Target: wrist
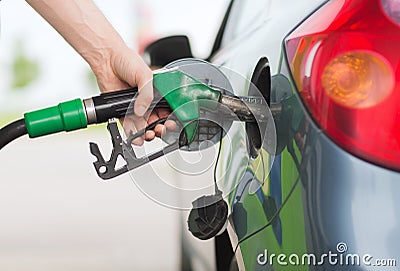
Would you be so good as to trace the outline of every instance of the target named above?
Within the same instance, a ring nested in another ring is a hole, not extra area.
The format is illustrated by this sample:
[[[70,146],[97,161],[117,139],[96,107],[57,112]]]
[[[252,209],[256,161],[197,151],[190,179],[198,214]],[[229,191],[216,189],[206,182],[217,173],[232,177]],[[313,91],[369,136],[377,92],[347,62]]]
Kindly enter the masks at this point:
[[[94,51],[89,53],[83,58],[87,61],[96,77],[101,92],[122,89],[128,86],[120,81],[114,70],[113,65],[113,60],[116,53],[120,50],[124,50],[124,46],[120,45],[113,45],[115,46],[101,47]]]
[[[88,50],[80,52],[80,53],[89,65],[95,74],[104,72],[104,70],[108,71],[111,66],[111,60],[114,54],[115,50],[119,50],[123,46],[118,45],[120,46],[114,44],[114,45],[93,46]]]

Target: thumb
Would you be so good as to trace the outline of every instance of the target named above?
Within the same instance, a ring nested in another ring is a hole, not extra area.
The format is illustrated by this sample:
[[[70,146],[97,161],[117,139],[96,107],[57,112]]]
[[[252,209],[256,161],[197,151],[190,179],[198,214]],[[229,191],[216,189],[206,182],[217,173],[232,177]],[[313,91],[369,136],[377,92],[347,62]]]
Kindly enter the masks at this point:
[[[153,75],[150,69],[144,64],[136,70],[136,82],[139,90],[139,94],[135,102],[134,109],[135,115],[139,116],[143,116],[145,114],[154,98],[153,91]]]
[[[112,62],[113,64],[113,69],[115,73],[121,80],[125,82],[131,86],[138,86],[139,94],[135,102],[134,109],[135,115],[140,116],[140,117],[144,115],[151,103],[153,99],[153,88],[152,83],[153,75],[150,69],[144,62],[141,57],[132,50],[128,48],[124,52],[120,50],[117,56],[115,56]]]

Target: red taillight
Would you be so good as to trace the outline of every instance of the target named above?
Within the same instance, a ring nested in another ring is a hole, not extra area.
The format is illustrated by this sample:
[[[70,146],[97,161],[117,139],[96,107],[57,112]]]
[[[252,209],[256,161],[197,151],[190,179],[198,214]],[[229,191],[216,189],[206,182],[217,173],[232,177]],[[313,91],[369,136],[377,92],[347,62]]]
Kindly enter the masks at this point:
[[[294,81],[303,100],[316,121],[330,138],[348,151],[367,160],[400,171],[400,28],[398,12],[400,6],[399,2],[394,0],[338,0],[328,2],[301,25],[286,39],[286,52]]]

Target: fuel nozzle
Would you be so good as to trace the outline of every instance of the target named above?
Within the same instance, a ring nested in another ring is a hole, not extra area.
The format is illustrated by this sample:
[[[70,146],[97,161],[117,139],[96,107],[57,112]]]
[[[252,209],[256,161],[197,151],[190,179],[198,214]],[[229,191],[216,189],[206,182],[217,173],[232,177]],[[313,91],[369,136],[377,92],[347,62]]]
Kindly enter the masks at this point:
[[[137,87],[131,89],[105,93],[83,100],[77,99],[61,103],[55,106],[27,113],[24,116],[28,133],[31,138],[42,136],[63,131],[71,131],[84,128],[91,124],[105,123],[110,119],[117,118],[121,118],[134,113],[133,108],[138,91]],[[206,104],[210,110],[216,110],[215,105],[220,99],[220,92],[200,82],[194,78],[176,69],[170,70],[162,70],[154,74],[153,78],[154,94],[155,98],[149,108],[150,111],[154,109],[165,108],[171,109],[178,120],[183,124],[187,143],[190,143],[194,138],[197,128],[196,122],[199,118],[200,114],[200,108],[209,101],[214,101],[213,105]]]
[[[264,123],[268,122],[269,118],[268,110],[270,111],[274,119],[280,117],[282,109],[282,105],[278,104],[273,104],[271,105],[267,104],[266,100],[260,97],[246,96],[240,96],[242,97],[227,95],[221,95],[220,105],[228,109],[230,115],[234,120],[238,120],[249,123]],[[223,112],[227,112],[226,110]]]
[[[61,103],[55,106],[31,112],[25,114],[23,119],[5,129],[0,130],[0,148],[21,135],[28,133],[31,138],[38,137],[63,131],[67,132],[85,128],[89,125],[108,122],[108,129],[112,138],[113,150],[110,160],[105,160],[96,143],[90,143],[90,150],[97,159],[94,163],[98,175],[104,179],[109,179],[136,168],[177,149],[197,150],[202,145],[214,144],[216,139],[222,137],[221,126],[214,127],[218,124],[228,125],[237,120],[248,122],[263,122],[267,120],[267,116],[263,113],[267,105],[262,99],[251,97],[239,97],[233,96],[229,81],[219,69],[208,63],[200,61],[195,61],[196,65],[171,66],[157,71],[153,74],[154,99],[149,108],[149,112],[156,109],[165,108],[170,109],[174,119],[182,129],[177,132],[170,141],[166,140],[169,145],[161,150],[145,157],[137,157],[132,147],[132,139],[138,136],[143,136],[147,129],[153,129],[159,123],[153,123],[144,129],[133,134],[127,135],[128,140],[124,141],[119,132],[115,119],[121,118],[134,113],[134,105],[138,92],[138,88],[105,93],[84,100],[76,99]],[[116,168],[116,161],[121,155],[127,164],[121,169]],[[15,133],[9,132],[15,130],[14,126],[19,130]],[[191,64],[194,60],[188,60]]]

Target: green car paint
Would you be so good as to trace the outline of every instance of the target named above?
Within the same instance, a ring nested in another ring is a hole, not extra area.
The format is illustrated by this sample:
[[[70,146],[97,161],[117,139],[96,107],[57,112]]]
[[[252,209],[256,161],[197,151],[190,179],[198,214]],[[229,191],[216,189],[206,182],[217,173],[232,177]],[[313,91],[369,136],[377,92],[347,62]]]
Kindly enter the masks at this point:
[[[278,265],[276,261],[276,255],[283,254],[289,256],[293,254],[300,256],[306,254],[306,242],[304,222],[304,211],[303,211],[301,186],[297,185],[298,175],[293,159],[286,149],[282,154],[282,168],[293,170],[282,170],[282,194],[283,204],[289,196],[291,200],[286,202],[279,214],[282,226],[283,239],[281,246],[278,242],[271,225],[241,243],[240,247],[246,270],[258,270],[264,268],[257,261],[257,256],[268,251],[267,256],[271,258],[271,254],[276,254],[275,259],[273,259],[273,270],[308,270],[308,266],[295,265],[291,265],[286,257],[287,265]],[[263,207],[255,194],[246,194],[243,201],[243,206],[247,213],[247,221],[248,229],[246,237],[272,221],[268,219]],[[262,190],[265,195],[269,195],[269,185],[270,178],[267,177],[263,186]],[[257,160],[252,164],[255,165]],[[268,155],[264,153],[261,155]]]
[[[238,182],[246,170],[248,166],[248,156],[246,146],[244,123],[234,122],[231,127],[227,134],[222,141],[223,146],[221,150],[218,168],[218,176],[220,176],[221,184],[220,183],[222,191],[233,192],[237,188]],[[231,206],[234,199],[234,193],[228,193],[228,201]],[[232,149],[232,146],[235,146],[235,149]]]
[[[267,227],[260,232],[241,243],[240,246],[246,270],[257,270],[263,267],[257,263],[257,256],[266,250],[277,255],[282,253],[288,255],[292,254],[301,255],[306,253],[305,233],[304,224],[304,212],[302,206],[302,200],[301,189],[299,185],[295,186],[294,191],[290,194],[296,182],[298,175],[295,163],[292,158],[291,154],[285,149],[282,154],[282,169],[292,169],[290,170],[282,170],[282,198],[284,203],[286,198],[290,196],[291,200],[287,202],[280,212],[279,215],[282,225],[283,239],[282,245],[279,245],[271,226]],[[246,159],[235,163],[235,170],[225,172],[223,180],[225,186],[233,183],[235,179],[239,178],[246,172],[256,177],[257,180],[264,180],[264,182],[259,181],[262,186],[262,193],[266,196],[270,196],[270,175],[265,176],[265,169],[268,169],[271,159],[268,153],[262,151],[258,158],[249,163]],[[242,239],[251,234],[270,222],[262,205],[256,194],[245,193],[243,196],[242,202],[243,208],[247,214],[246,221],[242,221],[247,227],[246,231]],[[232,144],[237,147],[235,152],[246,150],[246,143],[240,135],[242,133],[236,131],[231,138]],[[309,270],[304,266],[290,266],[292,269],[287,266],[274,266],[274,270]],[[229,194],[228,201],[231,207],[233,207],[237,194],[238,185],[235,190]],[[232,166],[232,160],[240,155],[233,157],[228,155],[229,159],[220,159],[227,163],[219,167],[220,169],[226,166]],[[230,152],[229,148],[223,148],[221,155],[225,155]],[[244,131],[244,126],[237,126],[232,130],[241,129]],[[300,153],[296,150],[297,155]]]
[[[307,254],[303,200],[298,167],[301,162],[301,152],[295,139],[297,135],[296,133],[301,125],[304,117],[301,107],[296,97],[293,95],[282,102],[286,116],[282,119],[288,122],[283,132],[288,133],[285,137],[285,147],[281,154],[280,172],[281,176],[281,194],[282,204],[276,208],[265,209],[255,193],[246,193],[242,196],[241,205],[241,213],[246,214],[238,218],[243,220],[240,224],[246,225],[244,234],[242,228],[234,226],[244,264],[246,270],[309,270],[309,265],[302,263],[302,256]],[[271,198],[271,192],[270,185],[271,179],[270,175],[265,176],[265,168],[269,174],[270,161],[274,158],[263,150],[257,159],[249,161],[244,158],[249,156],[242,156],[241,165],[231,172],[226,173],[224,177],[226,184],[231,184],[246,173],[255,177],[262,185],[261,190],[266,199]],[[238,135],[236,141],[230,143],[235,146],[236,153],[246,149],[245,137]],[[236,184],[235,189],[229,194],[228,199],[233,215],[237,198],[239,185]],[[257,257],[261,254],[265,254],[266,250],[269,258],[274,253],[272,267],[269,262],[264,265],[258,263]],[[272,226],[278,218],[280,219],[282,236],[281,243],[277,238]],[[281,254],[286,256],[287,265],[279,264],[276,257]],[[238,128],[231,133],[244,134]],[[226,151],[228,144],[224,144],[223,151]],[[292,255],[292,265],[288,259]]]

